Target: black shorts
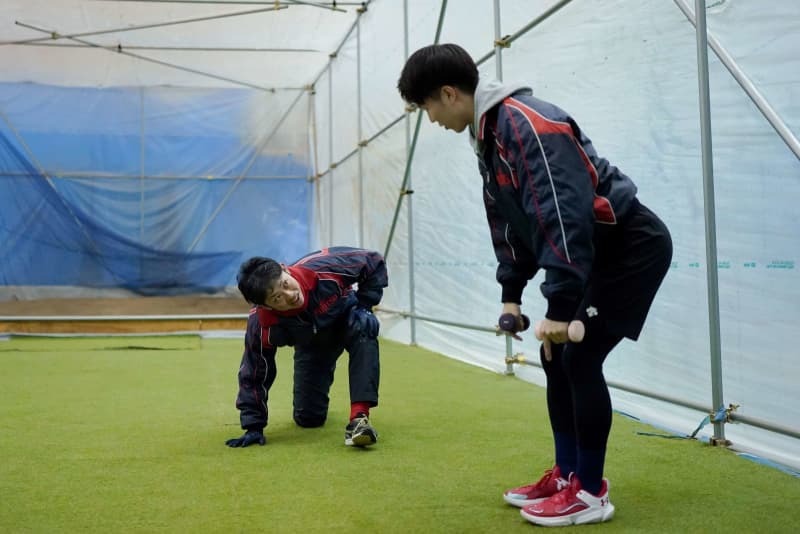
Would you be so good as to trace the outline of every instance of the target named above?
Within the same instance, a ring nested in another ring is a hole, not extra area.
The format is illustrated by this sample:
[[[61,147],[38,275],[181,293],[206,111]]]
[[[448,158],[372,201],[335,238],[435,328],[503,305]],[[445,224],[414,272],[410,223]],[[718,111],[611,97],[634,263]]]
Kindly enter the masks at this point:
[[[599,320],[610,332],[634,340],[638,338],[656,293],[670,266],[672,255],[672,241],[667,227],[652,211],[637,201],[621,222],[614,226],[598,226],[594,240],[595,254],[592,270],[584,299],[579,308],[576,318],[584,321]]]

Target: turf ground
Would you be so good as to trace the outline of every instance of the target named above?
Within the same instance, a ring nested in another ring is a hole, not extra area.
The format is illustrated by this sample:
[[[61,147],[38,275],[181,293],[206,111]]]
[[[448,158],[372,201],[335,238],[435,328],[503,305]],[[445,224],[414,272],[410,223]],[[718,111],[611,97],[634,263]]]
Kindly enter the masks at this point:
[[[0,532],[108,532],[502,533],[542,531],[501,501],[502,490],[534,480],[553,462],[543,390],[513,377],[499,375],[414,347],[382,341],[381,403],[370,418],[381,435],[375,448],[360,450],[343,446],[343,430],[349,413],[345,354],[337,371],[328,423],[320,429],[298,429],[291,420],[291,352],[279,353],[278,377],[271,393],[267,446],[229,450],[223,441],[241,433],[234,403],[242,341],[188,337],[138,338],[14,339],[0,343]],[[799,532],[800,479],[702,443],[641,436],[635,432],[654,430],[646,425],[615,415],[606,469],[617,514],[611,523],[558,530],[634,532]]]

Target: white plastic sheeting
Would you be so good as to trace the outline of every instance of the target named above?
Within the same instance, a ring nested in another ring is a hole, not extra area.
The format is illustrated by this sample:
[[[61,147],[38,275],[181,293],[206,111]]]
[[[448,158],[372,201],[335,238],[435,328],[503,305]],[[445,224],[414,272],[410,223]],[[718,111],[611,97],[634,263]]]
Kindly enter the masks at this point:
[[[265,88],[298,88],[311,83],[328,62],[328,56],[336,47],[358,14],[351,5],[340,11],[286,2],[242,2],[238,3],[89,0],[5,0],[0,4],[1,42],[38,41],[4,50],[0,55],[0,81],[35,81],[42,84],[92,86],[137,86],[170,85],[196,87],[228,87],[232,84],[219,77]],[[64,37],[55,40],[49,39],[51,31]],[[200,75],[176,67],[203,72],[211,76]]]
[[[621,385],[712,409],[703,192],[695,28],[675,3],[658,0],[637,2],[586,0],[569,3],[502,52],[503,79],[533,84],[535,94],[570,111],[601,153],[637,181],[640,199],[660,214],[672,231],[675,248],[673,264],[638,343],[624,342],[607,362],[607,379]],[[714,163],[724,403],[739,405],[737,414],[797,431],[800,427],[798,388],[798,351],[792,337],[800,314],[800,237],[796,201],[800,192],[800,163],[719,60],[709,51]],[[488,328],[500,312],[500,289],[494,279],[495,264],[480,196],[480,179],[466,136],[443,131],[424,117],[411,165],[411,197],[405,197],[388,254],[392,282],[383,307],[410,312],[412,269],[416,315]],[[332,230],[330,213],[318,220],[320,243],[356,242],[362,216],[368,229],[361,245],[384,250],[404,173],[406,145],[417,119],[414,113],[362,149],[363,177],[357,175],[356,155],[343,160],[358,145],[345,141],[345,125],[358,129],[352,100],[358,80],[343,74],[356,72],[353,36],[333,63],[333,129],[326,130],[330,109],[317,105],[321,172],[334,162],[334,198],[318,197],[321,207],[334,205]],[[796,136],[800,129],[800,62],[795,51],[800,43],[800,5],[790,0],[759,3],[731,0],[707,4],[708,31],[721,43]],[[394,88],[404,59],[403,2],[373,2],[361,21],[363,139],[403,114],[404,107]],[[505,340],[483,332],[417,320],[416,343],[495,371],[504,371]],[[478,59],[492,50],[494,38],[492,2],[448,3],[440,42],[458,42]],[[616,408],[677,432],[690,434],[707,414],[614,390]],[[750,450],[799,468],[799,440],[745,425],[726,425],[726,435],[739,450]],[[434,41],[440,3],[408,1],[409,52]],[[501,35],[513,34],[557,2],[501,1]],[[411,341],[410,320],[386,314],[383,334],[405,342]],[[522,309],[536,319],[545,309],[538,290],[541,274],[528,285]],[[538,347],[530,335],[513,349],[535,359]],[[516,366],[517,376],[543,384],[539,369]],[[482,75],[497,76],[494,58],[481,65]],[[367,203],[357,204],[359,180],[364,180]],[[413,227],[409,230],[407,200],[413,200]],[[698,435],[709,438],[713,427],[707,425]],[[333,154],[327,149],[331,130],[334,136]],[[351,98],[344,102],[336,95],[349,93]]]
[[[309,87],[310,123],[283,127],[281,139],[311,131],[311,158],[316,164],[313,237],[317,245],[348,244],[384,250],[390,234],[417,114],[402,119],[405,107],[394,88],[406,54],[434,41],[441,4],[427,0],[373,0],[363,15],[342,1],[345,13],[282,1],[284,9],[150,29],[87,36],[78,38],[174,65],[168,66],[98,48],[25,46],[0,46],[0,81],[87,86],[116,86],[261,87],[267,95]],[[537,95],[570,111],[601,153],[637,181],[642,201],[658,212],[673,232],[675,259],[638,343],[624,342],[606,364],[608,380],[712,409],[703,195],[695,29],[673,1],[574,0],[502,50],[502,78],[532,84]],[[713,53],[709,52],[716,205],[720,320],[724,403],[739,404],[737,413],[786,428],[800,430],[798,355],[794,335],[800,314],[800,216],[794,205],[800,193],[800,163]],[[480,196],[480,179],[466,137],[443,131],[423,119],[409,175],[412,194],[403,198],[388,254],[391,282],[383,304],[423,316],[484,327],[493,325],[500,310],[500,290],[494,279],[495,264]],[[795,0],[708,0],[707,26],[795,135],[800,134],[800,4]],[[272,1],[252,5],[64,0],[60,2],[7,0],[0,5],[1,39],[7,42],[47,35],[10,22],[14,20],[62,35],[270,8]],[[441,353],[500,372],[504,370],[505,341],[488,333],[417,320],[414,341]],[[477,58],[494,49],[494,2],[458,0],[447,3],[440,42],[458,42]],[[690,433],[706,414],[614,390],[616,408],[678,432]],[[736,447],[800,468],[799,440],[745,425],[726,425],[726,435]],[[559,2],[552,0],[501,0],[500,35],[513,34]],[[411,320],[387,314],[383,319],[383,335],[405,342],[412,341]],[[524,310],[535,319],[545,311],[535,278],[525,291]],[[542,384],[542,375],[536,368],[517,366],[517,376]],[[533,358],[537,346],[530,335],[514,348]],[[168,50],[164,47],[253,48],[249,51]],[[481,66],[482,74],[496,76],[495,58]],[[82,44],[62,38],[47,44]]]

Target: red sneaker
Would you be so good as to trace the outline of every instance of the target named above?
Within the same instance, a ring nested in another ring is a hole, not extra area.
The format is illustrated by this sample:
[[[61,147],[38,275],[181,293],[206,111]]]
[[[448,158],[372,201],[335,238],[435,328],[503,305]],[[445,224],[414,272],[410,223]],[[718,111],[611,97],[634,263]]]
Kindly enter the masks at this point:
[[[566,526],[574,524],[596,523],[608,521],[614,516],[615,507],[609,502],[609,482],[604,478],[598,495],[594,495],[582,489],[579,480],[572,473],[568,486],[563,490],[555,495],[536,504],[523,507],[520,512],[525,519],[536,524],[546,526]]]
[[[505,502],[514,506],[521,507],[538,503],[556,494],[565,488],[569,486],[568,480],[564,479],[561,474],[560,468],[556,465],[552,469],[545,471],[544,475],[538,482],[512,489],[506,491],[503,496]]]

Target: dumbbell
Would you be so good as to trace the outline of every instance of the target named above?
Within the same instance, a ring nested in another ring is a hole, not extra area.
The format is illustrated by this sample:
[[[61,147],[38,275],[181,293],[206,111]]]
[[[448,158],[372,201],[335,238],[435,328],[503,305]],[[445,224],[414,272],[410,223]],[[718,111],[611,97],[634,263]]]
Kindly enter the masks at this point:
[[[514,334],[520,332],[527,330],[530,326],[530,319],[524,314],[518,317],[510,313],[504,313],[499,317],[498,324],[500,330]]]
[[[500,330],[514,334],[528,329],[531,323],[529,318],[524,314],[517,317],[510,313],[506,313],[501,315],[498,321],[498,325]],[[568,330],[568,337],[570,342],[578,343],[582,341],[585,335],[585,327],[582,321],[574,320],[569,323]],[[534,333],[537,340],[542,340],[543,336],[540,330],[540,323],[537,323],[534,328]]]

